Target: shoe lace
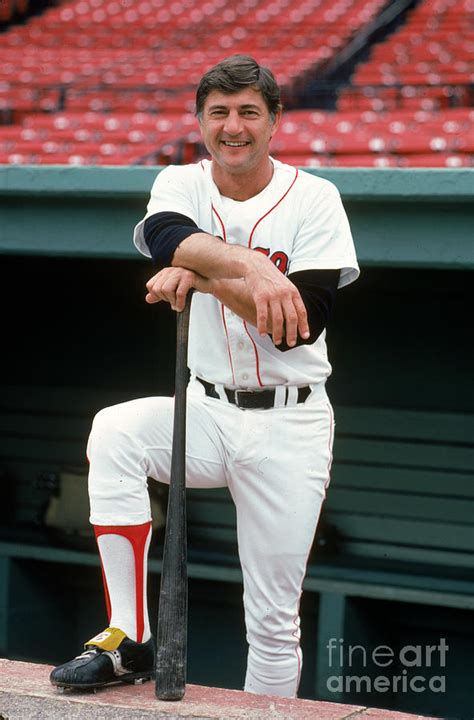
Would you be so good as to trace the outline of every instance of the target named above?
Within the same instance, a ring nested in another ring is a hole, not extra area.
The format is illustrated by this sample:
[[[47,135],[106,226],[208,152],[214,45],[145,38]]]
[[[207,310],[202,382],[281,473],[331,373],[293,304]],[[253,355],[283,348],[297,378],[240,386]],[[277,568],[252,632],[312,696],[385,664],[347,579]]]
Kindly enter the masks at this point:
[[[96,648],[89,648],[84,651],[74,659],[77,659],[91,657],[97,654],[99,654],[100,651]]]

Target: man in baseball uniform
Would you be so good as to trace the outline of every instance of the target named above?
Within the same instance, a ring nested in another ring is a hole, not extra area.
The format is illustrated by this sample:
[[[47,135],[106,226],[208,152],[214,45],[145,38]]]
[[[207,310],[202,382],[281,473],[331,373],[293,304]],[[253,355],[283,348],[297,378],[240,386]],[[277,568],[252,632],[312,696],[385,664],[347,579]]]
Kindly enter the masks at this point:
[[[157,175],[145,217],[135,228],[134,244],[160,268],[147,284],[147,303],[166,301],[180,313],[190,287],[195,289],[191,312],[188,362],[191,374],[187,414],[187,484],[195,488],[228,487],[236,507],[239,551],[244,581],[244,606],[249,653],[244,689],[249,692],[296,697],[301,671],[299,603],[307,561],[330,476],[335,421],[324,385],[331,371],[326,349],[325,332],[337,289],[356,280],[359,271],[348,221],[335,185],[269,157],[269,145],[281,119],[280,92],[272,74],[248,56],[235,55],[205,73],[197,90],[197,114],[203,138],[212,159],[185,166],[169,166]],[[153,676],[154,650],[146,603],[147,552],[152,531],[147,479],[169,483],[173,417],[173,398],[153,396],[104,409],[95,417],[89,441],[91,521],[95,528],[102,565],[110,626],[86,643],[85,652],[52,672],[51,681],[57,686],[83,688]]]

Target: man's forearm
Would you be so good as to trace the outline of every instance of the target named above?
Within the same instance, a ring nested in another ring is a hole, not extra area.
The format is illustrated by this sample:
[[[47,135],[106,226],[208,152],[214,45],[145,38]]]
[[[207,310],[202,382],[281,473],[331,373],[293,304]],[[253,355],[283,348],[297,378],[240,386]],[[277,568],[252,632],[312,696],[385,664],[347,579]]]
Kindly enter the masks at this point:
[[[182,241],[175,251],[172,260],[172,266],[185,268],[197,272],[201,276],[212,279],[223,278],[232,279],[245,277],[259,262],[259,258],[254,257],[255,253],[247,248],[240,246],[227,244],[217,237],[204,233],[195,233]]]

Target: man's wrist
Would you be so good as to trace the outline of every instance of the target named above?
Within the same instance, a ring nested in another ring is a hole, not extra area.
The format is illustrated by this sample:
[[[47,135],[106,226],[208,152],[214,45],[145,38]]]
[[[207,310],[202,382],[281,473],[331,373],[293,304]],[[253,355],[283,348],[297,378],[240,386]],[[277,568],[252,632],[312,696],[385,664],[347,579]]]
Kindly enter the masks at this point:
[[[204,277],[198,273],[194,273],[195,276],[194,287],[196,291],[204,294],[208,294],[212,293],[211,285],[212,281],[208,278]]]
[[[213,295],[216,299],[222,301],[224,292],[230,281],[216,278],[206,279],[205,284],[205,288],[203,292]]]
[[[239,246],[229,246],[229,248],[233,253],[232,262],[232,266],[235,272],[235,277],[246,278],[250,275],[258,271],[258,267],[262,259],[265,259],[263,255],[245,247]]]

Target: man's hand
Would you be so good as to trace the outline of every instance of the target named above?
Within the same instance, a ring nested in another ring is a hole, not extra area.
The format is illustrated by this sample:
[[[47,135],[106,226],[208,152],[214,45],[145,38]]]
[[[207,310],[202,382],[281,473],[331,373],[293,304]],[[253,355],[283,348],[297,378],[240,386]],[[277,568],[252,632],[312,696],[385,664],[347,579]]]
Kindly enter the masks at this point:
[[[145,284],[148,292],[145,298],[146,302],[150,304],[164,300],[170,304],[173,310],[180,312],[184,309],[186,297],[190,288],[194,288],[205,292],[206,279],[193,271],[178,267],[167,267],[156,274]]]
[[[255,262],[251,263],[244,277],[246,285],[255,305],[256,325],[260,335],[271,334],[274,345],[279,345],[284,338],[290,347],[295,346],[299,334],[304,339],[308,338],[310,334],[306,310],[303,301],[297,288],[269,259],[258,253],[254,253]]]

